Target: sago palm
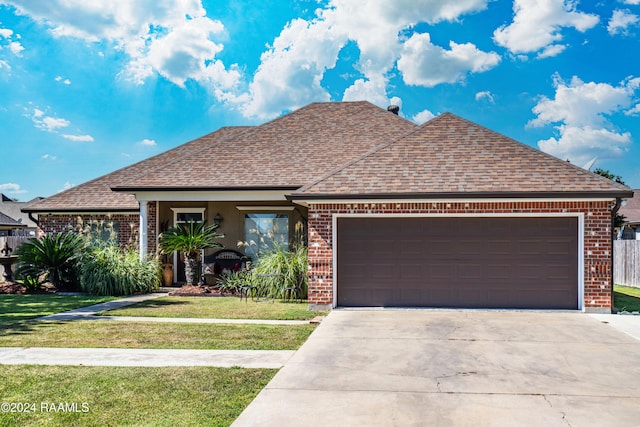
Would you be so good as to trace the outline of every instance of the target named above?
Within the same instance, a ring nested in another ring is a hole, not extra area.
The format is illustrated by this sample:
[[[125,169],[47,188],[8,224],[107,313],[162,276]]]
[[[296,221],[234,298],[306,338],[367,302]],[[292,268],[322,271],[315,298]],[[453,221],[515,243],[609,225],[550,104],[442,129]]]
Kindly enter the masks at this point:
[[[184,256],[186,285],[192,285],[195,273],[194,269],[199,253],[204,249],[223,246],[215,240],[225,237],[215,231],[218,227],[217,223],[207,227],[206,221],[200,222],[191,222],[179,225],[170,228],[160,236],[159,246],[163,254],[169,254],[175,252],[181,252]]]
[[[18,257],[17,274],[23,277],[37,280],[42,276],[46,275],[46,279],[58,288],[67,286],[76,280],[76,262],[83,246],[83,238],[77,234],[70,232],[53,235],[46,235],[38,239],[32,239],[22,244],[15,252]]]

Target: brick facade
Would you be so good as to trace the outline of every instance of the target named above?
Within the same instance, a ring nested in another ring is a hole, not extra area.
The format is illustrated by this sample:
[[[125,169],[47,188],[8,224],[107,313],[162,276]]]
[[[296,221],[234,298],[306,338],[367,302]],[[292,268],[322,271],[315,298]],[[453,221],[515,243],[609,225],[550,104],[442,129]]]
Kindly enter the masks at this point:
[[[87,226],[96,226],[100,228],[109,227],[110,223],[118,223],[117,239],[120,246],[137,248],[139,236],[139,214],[86,214],[40,214],[38,217],[40,227],[44,233],[60,233],[70,231],[80,231],[85,230]]]
[[[156,254],[157,250],[157,242],[158,232],[157,228],[158,209],[158,202],[148,202],[147,209],[147,252],[150,254]]]
[[[333,231],[332,215],[337,214],[464,214],[500,214],[523,213],[531,214],[560,213],[584,213],[584,296],[583,307],[588,311],[610,311],[612,307],[612,265],[611,261],[612,247],[611,215],[610,202],[604,201],[580,202],[567,201],[559,202],[432,202],[427,201],[412,203],[397,202],[334,204],[309,204],[308,234],[309,248],[309,307],[330,307],[333,303]]]

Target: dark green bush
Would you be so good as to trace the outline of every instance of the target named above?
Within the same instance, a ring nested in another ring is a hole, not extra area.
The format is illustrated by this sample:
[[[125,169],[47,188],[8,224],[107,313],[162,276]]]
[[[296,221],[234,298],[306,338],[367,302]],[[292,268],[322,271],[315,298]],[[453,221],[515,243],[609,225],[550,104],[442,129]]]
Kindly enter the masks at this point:
[[[78,281],[77,272],[77,260],[83,246],[83,240],[78,234],[70,232],[53,235],[46,235],[38,239],[32,239],[24,243],[16,249],[15,255],[19,256],[16,271],[16,275],[33,286],[37,287],[41,281],[50,281],[57,289],[77,290]]]

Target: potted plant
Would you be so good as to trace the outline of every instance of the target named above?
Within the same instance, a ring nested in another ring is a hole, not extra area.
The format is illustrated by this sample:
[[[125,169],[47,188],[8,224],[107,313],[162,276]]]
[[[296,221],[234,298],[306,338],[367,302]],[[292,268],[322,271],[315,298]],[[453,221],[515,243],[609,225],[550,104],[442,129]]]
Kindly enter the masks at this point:
[[[171,227],[160,236],[159,246],[163,254],[169,254],[177,251],[181,253],[184,258],[186,285],[193,285],[194,281],[195,272],[194,268],[201,251],[208,248],[223,246],[216,240],[225,236],[216,232],[218,224],[207,226],[206,221],[198,222],[190,222]]]

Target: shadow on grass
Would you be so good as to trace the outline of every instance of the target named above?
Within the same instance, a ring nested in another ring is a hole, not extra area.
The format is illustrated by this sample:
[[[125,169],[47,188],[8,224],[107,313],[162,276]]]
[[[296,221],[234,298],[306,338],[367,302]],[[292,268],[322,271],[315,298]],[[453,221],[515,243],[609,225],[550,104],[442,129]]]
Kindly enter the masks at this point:
[[[631,312],[636,311],[640,311],[640,297],[638,297],[619,292],[614,292],[614,306],[620,311],[627,311]]]
[[[187,305],[189,304],[189,300],[161,300],[155,299],[153,300],[143,301],[127,306],[121,308],[126,309],[139,309],[160,308],[172,306]],[[104,310],[97,313],[98,316],[110,316],[112,311],[117,311],[117,308],[112,310]]]
[[[12,336],[25,335],[36,332],[42,331],[49,327],[55,327],[67,323],[67,321],[46,321],[42,322],[34,319],[28,319],[2,325],[0,328],[0,336]]]

